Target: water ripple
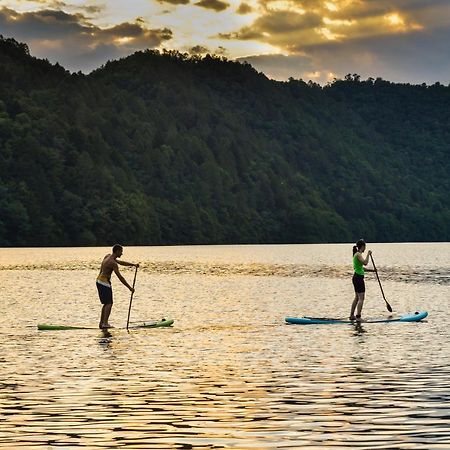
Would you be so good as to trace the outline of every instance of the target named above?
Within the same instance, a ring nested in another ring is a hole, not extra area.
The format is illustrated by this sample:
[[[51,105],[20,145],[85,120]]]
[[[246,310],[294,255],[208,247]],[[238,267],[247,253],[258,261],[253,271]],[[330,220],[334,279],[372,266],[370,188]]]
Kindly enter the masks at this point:
[[[233,275],[253,276],[258,277],[269,277],[273,276],[294,278],[300,277],[351,278],[352,270],[347,266],[306,265],[296,264],[266,264],[262,263],[240,264],[231,264],[189,261],[159,261],[155,262],[145,261],[140,263],[141,272],[170,275],[181,275],[222,276],[227,277]],[[436,267],[432,268],[416,267],[384,267],[378,271],[381,277],[385,280],[409,283],[428,283],[445,285],[450,284],[450,267]],[[0,266],[0,270],[20,270],[24,271],[45,270],[77,271],[84,270],[98,270],[98,261],[76,261],[72,262],[56,263],[16,264]]]
[[[206,261],[177,260],[144,261],[133,302],[132,321],[164,316],[176,318],[174,328],[126,331],[123,327],[128,312],[129,292],[117,282],[114,286],[116,296],[111,321],[119,327],[109,331],[89,330],[42,332],[35,329],[38,322],[96,324],[100,308],[93,280],[97,262],[61,261],[4,265],[0,273],[0,297],[3,305],[0,317],[0,449],[54,450],[59,449],[203,449],[221,448],[250,449],[373,449],[425,450],[450,449],[450,370],[448,282],[435,281],[446,275],[444,263],[436,269],[412,258],[409,267],[383,269],[383,280],[388,280],[386,292],[397,313],[418,306],[430,312],[426,323],[325,326],[286,326],[282,320],[286,314],[347,314],[353,295],[347,266],[327,264],[318,268],[315,248],[309,255],[311,264],[294,264],[289,256],[276,263],[246,262],[231,264],[219,260],[221,248]],[[383,301],[371,285],[363,312],[375,317],[386,313]]]

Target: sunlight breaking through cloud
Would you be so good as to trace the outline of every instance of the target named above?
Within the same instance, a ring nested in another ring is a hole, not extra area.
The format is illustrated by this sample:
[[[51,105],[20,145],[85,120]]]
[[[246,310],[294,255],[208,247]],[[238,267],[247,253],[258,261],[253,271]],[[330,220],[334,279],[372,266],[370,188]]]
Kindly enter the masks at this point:
[[[71,0],[37,0],[33,1],[3,0],[0,10],[0,29],[2,34],[29,43],[32,52],[60,63],[71,69],[88,71],[110,59],[119,57],[144,48],[174,48],[183,51],[194,49],[214,49],[233,58],[251,57],[258,70],[263,70],[275,78],[286,79],[289,72],[295,77],[310,77],[325,83],[332,76],[342,76],[349,72],[359,72],[373,76],[389,76],[399,80],[416,79],[450,81],[448,55],[445,44],[450,36],[450,4],[446,0],[385,0],[136,0],[130,3]],[[313,67],[303,68],[304,56]],[[284,55],[277,59],[274,54]],[[417,67],[411,68],[412,60]]]

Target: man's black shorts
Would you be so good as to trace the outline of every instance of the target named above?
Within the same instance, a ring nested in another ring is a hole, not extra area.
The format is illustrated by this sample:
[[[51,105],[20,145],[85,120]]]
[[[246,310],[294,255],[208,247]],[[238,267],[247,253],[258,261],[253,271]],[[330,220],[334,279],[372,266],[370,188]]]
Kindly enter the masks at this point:
[[[364,275],[361,275],[354,273],[352,280],[352,282],[354,287],[355,293],[363,293],[365,292],[365,288]]]
[[[113,301],[112,288],[99,283],[100,282],[96,282],[96,284],[99,296],[101,303],[105,305],[108,304],[113,304]]]

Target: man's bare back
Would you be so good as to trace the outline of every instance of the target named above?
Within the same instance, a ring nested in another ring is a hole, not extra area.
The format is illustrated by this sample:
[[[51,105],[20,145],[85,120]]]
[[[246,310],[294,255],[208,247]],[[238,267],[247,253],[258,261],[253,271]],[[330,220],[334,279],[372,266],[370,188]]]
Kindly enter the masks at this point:
[[[104,258],[101,264],[100,273],[99,275],[103,276],[110,280],[111,278],[112,273],[117,266],[118,269],[118,264],[115,258],[112,254],[107,254]]]

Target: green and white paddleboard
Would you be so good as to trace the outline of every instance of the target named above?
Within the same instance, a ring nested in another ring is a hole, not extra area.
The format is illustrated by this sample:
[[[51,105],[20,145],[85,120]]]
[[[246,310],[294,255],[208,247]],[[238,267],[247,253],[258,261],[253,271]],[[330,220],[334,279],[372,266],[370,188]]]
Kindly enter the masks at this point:
[[[174,323],[174,319],[160,319],[162,320],[153,321],[137,322],[129,324],[129,329],[144,328],[148,328],[169,327]],[[37,324],[38,330],[95,330],[99,330],[99,327],[76,325],[73,326],[69,325],[41,324],[40,324]]]

